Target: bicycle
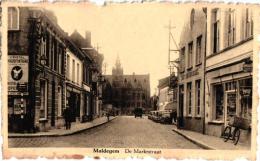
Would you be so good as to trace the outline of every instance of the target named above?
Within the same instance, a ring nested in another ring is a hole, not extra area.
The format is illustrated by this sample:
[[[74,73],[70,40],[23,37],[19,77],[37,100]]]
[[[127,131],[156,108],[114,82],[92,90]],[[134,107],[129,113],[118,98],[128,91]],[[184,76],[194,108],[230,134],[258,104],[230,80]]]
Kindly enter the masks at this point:
[[[236,116],[232,117],[228,124],[228,126],[226,126],[222,134],[222,136],[225,142],[229,141],[227,140],[232,140],[234,143],[234,145],[238,145],[237,144],[240,138],[240,129],[246,130],[249,129],[249,121],[247,119],[240,117],[239,117]],[[231,129],[234,128],[233,130]]]

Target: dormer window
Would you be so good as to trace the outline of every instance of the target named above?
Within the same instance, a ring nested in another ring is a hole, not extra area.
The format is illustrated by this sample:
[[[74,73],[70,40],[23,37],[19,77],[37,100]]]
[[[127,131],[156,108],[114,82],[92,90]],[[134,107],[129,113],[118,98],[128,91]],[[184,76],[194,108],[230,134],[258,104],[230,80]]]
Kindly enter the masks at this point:
[[[195,22],[195,11],[196,10],[192,9],[190,17],[190,28],[192,29]]]
[[[19,30],[19,9],[16,7],[9,7],[8,10],[8,30]]]

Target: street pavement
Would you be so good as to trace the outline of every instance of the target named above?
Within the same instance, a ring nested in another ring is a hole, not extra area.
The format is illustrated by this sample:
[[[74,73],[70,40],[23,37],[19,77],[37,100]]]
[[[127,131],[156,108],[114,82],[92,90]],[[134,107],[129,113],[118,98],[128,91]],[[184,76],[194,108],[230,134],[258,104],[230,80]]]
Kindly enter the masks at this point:
[[[94,128],[72,135],[67,136],[51,137],[43,137],[21,138],[8,138],[9,148],[16,147],[80,147],[90,147],[88,148],[97,147],[101,147],[126,148],[156,148],[179,149],[199,149],[200,147],[193,143],[176,133],[172,131],[173,125],[167,125],[156,123],[152,121],[147,119],[147,117],[141,118],[134,118],[134,116],[120,116],[110,122]]]

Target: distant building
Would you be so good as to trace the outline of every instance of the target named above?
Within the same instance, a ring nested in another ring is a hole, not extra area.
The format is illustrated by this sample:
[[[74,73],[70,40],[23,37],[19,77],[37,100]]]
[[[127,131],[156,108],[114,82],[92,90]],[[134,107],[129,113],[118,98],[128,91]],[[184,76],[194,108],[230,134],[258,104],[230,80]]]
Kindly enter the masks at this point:
[[[117,58],[115,66],[112,71],[112,75],[105,75],[105,79],[106,83],[104,90],[103,88],[104,97],[103,95],[104,100],[103,101],[111,104],[116,108],[120,110],[121,114],[132,114],[132,111],[137,107],[141,107],[145,109],[146,110],[150,109],[150,78],[149,74],[145,75],[137,75],[133,73],[133,75],[124,75],[123,72],[119,58]]]
[[[158,89],[159,93],[158,94],[158,106],[157,110],[162,111],[166,110],[175,111],[176,113],[177,109],[177,86],[174,87],[176,88],[171,88],[170,79],[171,81],[170,76],[163,78],[159,80]],[[176,80],[178,79],[176,78],[178,77],[174,76]],[[176,85],[177,85],[177,80],[176,83],[175,81]]]

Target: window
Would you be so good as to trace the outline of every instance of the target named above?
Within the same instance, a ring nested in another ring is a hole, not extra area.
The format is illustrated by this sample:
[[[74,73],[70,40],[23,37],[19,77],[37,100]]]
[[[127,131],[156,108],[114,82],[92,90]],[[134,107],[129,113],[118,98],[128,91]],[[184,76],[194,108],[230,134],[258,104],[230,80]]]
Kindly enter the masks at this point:
[[[214,88],[215,90],[215,97],[216,95],[215,100],[215,120],[222,121],[224,120],[224,101],[223,94],[224,96],[223,86],[220,84],[218,85],[213,86],[216,88]]]
[[[62,90],[61,86],[58,86],[58,116],[62,116]]]
[[[55,40],[56,39],[52,38],[51,47],[51,65],[52,69],[54,69],[55,61]]]
[[[202,48],[201,44],[202,46],[202,36],[200,36],[197,38],[196,45],[196,65],[200,64],[201,62]]]
[[[185,71],[185,48],[184,46],[181,50],[180,55],[181,53],[180,58],[180,70],[181,72]]]
[[[229,9],[228,12],[228,43],[227,45],[229,46],[234,44],[235,42],[235,10]]]
[[[200,99],[200,95],[201,91],[200,93],[201,85],[201,80],[197,80],[196,83],[196,94],[195,95],[196,99],[195,97],[196,107],[196,115],[200,115],[200,103],[201,103]]]
[[[40,83],[40,91],[41,95],[40,104],[41,105],[40,108],[40,118],[43,119],[47,119],[47,104],[48,100],[47,97],[48,99],[47,94],[48,92],[47,87],[48,89],[47,82],[46,80],[45,80],[41,80]]]
[[[8,10],[8,30],[19,30],[19,12],[18,8],[14,7],[9,7]]]
[[[196,10],[192,9],[190,17],[190,28],[192,29],[195,22],[195,11]]]
[[[46,40],[43,36],[40,41],[41,41],[40,50],[40,55],[43,56],[47,57],[46,54]]]
[[[77,81],[76,81],[78,85],[79,83],[79,63],[77,63]]]
[[[63,67],[62,58],[62,48],[60,48],[58,56],[58,73],[62,74],[62,65]]]
[[[71,56],[67,55],[67,72],[66,70],[67,74],[67,78],[70,78],[70,57]]]
[[[191,68],[193,64],[192,65],[193,59],[193,42],[190,42],[188,45],[188,68]]]
[[[250,79],[244,79],[239,81],[240,90],[241,104],[241,109],[240,113],[241,117],[249,119],[251,122],[252,114],[252,78],[248,78]]]
[[[246,8],[245,23],[245,38],[247,38],[253,36],[253,22],[252,15],[252,11],[247,8]]]
[[[192,109],[192,97],[191,99],[192,95],[192,83],[191,82],[187,84],[187,105],[188,115],[191,115]]]
[[[219,18],[220,20],[219,10],[217,9],[216,8],[213,12],[213,53],[215,53],[219,51],[219,31],[220,33],[219,29],[220,25],[219,24]]]
[[[50,37],[48,31],[46,34],[46,39],[45,37],[46,41],[46,50],[45,48],[46,54],[46,58],[47,58],[46,62],[46,66],[49,66],[50,62],[49,64],[50,58]]]
[[[75,60],[73,58],[72,65],[72,81],[75,82]]]

